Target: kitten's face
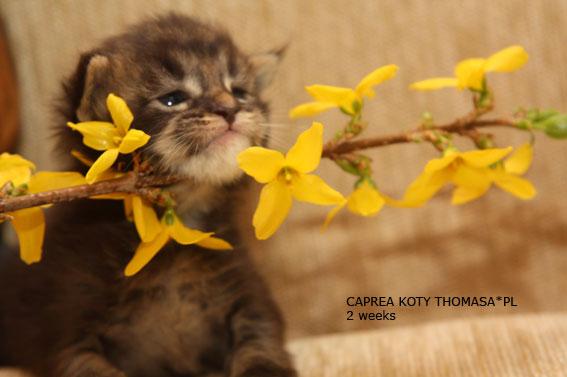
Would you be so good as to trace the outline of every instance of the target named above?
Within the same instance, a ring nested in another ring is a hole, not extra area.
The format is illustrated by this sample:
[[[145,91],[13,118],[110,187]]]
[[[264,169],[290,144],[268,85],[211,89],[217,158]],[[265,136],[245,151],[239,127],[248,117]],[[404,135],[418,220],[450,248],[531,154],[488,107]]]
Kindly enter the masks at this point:
[[[91,60],[86,74],[85,95],[77,112],[80,118],[96,119],[96,115],[104,111],[104,97],[111,92],[123,97],[132,109],[134,116],[133,127],[144,130],[151,135],[150,143],[144,148],[144,154],[160,171],[182,175],[196,180],[222,184],[235,180],[242,174],[235,161],[238,153],[250,146],[263,144],[267,140],[266,115],[267,106],[260,98],[260,91],[266,80],[267,70],[239,52],[227,35],[212,28],[183,17],[169,17],[137,26],[124,35],[107,41]],[[277,59],[274,55],[271,59],[264,57],[265,62],[274,64]]]
[[[139,114],[139,121],[148,120],[152,125],[152,133],[155,137],[149,148],[154,162],[163,169],[168,169],[178,174],[196,179],[222,183],[233,180],[241,174],[236,162],[237,154],[249,146],[261,144],[267,137],[266,128],[262,126],[265,122],[265,105],[258,99],[259,94],[255,87],[255,75],[245,58],[237,56],[229,57],[229,52],[222,50],[210,57],[189,55],[182,53],[171,56],[180,70],[174,75],[168,75],[168,80],[162,80]]]

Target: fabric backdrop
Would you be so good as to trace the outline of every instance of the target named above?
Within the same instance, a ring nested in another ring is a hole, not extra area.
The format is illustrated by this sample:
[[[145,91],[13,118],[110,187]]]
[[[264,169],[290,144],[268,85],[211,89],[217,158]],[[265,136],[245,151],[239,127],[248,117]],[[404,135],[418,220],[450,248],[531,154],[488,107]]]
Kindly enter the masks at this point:
[[[518,1],[458,0],[303,1],[111,0],[1,0],[0,13],[5,22],[19,81],[23,131],[21,152],[44,168],[53,168],[48,130],[50,122],[49,106],[63,76],[69,74],[81,52],[145,16],[174,10],[223,24],[246,51],[263,51],[289,42],[289,50],[268,96],[273,104],[273,123],[279,126],[274,136],[274,147],[286,148],[299,132],[310,124],[310,120],[290,122],[286,115],[289,108],[308,99],[302,86],[315,83],[354,86],[364,75],[380,65],[395,63],[401,67],[397,78],[380,87],[376,99],[367,104],[366,118],[371,122],[369,134],[393,133],[416,125],[421,112],[429,109],[438,121],[448,121],[468,110],[469,96],[448,90],[428,93],[409,92],[406,87],[415,80],[451,74],[455,63],[463,58],[484,56],[515,43],[526,47],[531,61],[520,71],[510,74],[495,74],[490,77],[499,113],[511,112],[520,105],[551,107],[567,112],[567,2],[560,0]],[[400,311],[396,321],[382,322],[347,321],[345,299],[349,296],[442,296],[514,295],[520,306],[506,312],[562,311],[567,309],[564,293],[567,289],[567,143],[537,136],[534,167],[526,176],[537,184],[538,197],[526,203],[494,189],[485,197],[464,207],[451,207],[448,192],[419,209],[386,209],[375,218],[365,219],[342,213],[325,234],[318,231],[327,209],[298,203],[282,229],[269,242],[251,241],[255,254],[286,315],[292,337],[384,326],[396,326],[449,317],[496,313],[485,309],[425,308]],[[372,151],[376,180],[383,191],[398,197],[435,151],[429,145],[400,145]],[[354,182],[326,160],[319,169],[322,176],[346,195]],[[344,119],[336,110],[319,117],[327,127],[327,138],[341,126]],[[529,139],[527,134],[498,132],[500,145],[517,145]],[[250,235],[249,220],[243,226]]]

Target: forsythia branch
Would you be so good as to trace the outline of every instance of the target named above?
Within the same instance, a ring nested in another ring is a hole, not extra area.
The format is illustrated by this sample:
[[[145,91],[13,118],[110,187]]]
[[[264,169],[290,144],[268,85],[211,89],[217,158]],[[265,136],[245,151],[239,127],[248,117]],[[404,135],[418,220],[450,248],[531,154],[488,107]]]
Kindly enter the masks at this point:
[[[411,131],[402,133],[370,138],[355,140],[349,140],[337,142],[333,140],[327,143],[324,147],[322,156],[327,158],[334,159],[343,154],[351,153],[355,151],[396,144],[424,141],[435,142],[436,138],[432,131],[438,131],[455,134],[465,135],[470,131],[485,127],[510,127],[517,128],[515,121],[510,119],[498,118],[493,119],[479,120],[477,112],[474,112],[464,117],[457,119],[453,122],[441,125],[433,125],[426,127],[421,126]]]
[[[13,197],[0,198],[0,215],[6,217],[5,213],[31,207],[70,201],[106,194],[119,193],[134,193],[150,198],[155,197],[153,190],[179,182],[183,178],[176,176],[149,176],[130,172],[119,178],[83,185],[50,191]],[[421,126],[409,132],[355,140],[330,141],[324,146],[322,157],[335,159],[342,155],[365,149],[381,147],[396,144],[423,141],[436,142],[436,137],[434,131],[464,135],[483,127],[511,127],[516,128],[515,122],[511,119],[499,118],[480,120],[481,113],[474,111],[469,114],[446,124],[438,125]]]
[[[135,193],[144,196],[148,196],[151,190],[170,185],[179,182],[181,178],[174,176],[145,176],[131,172],[119,178],[83,185],[76,186],[50,191],[13,197],[0,198],[0,214],[26,208],[44,205],[71,201],[101,195],[115,193]]]

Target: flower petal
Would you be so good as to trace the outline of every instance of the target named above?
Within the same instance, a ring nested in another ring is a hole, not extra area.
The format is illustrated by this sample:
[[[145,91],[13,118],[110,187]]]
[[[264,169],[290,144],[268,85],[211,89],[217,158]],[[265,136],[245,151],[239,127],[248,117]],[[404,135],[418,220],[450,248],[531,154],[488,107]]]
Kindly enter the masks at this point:
[[[197,242],[197,245],[204,248],[215,250],[232,250],[233,248],[231,244],[219,238],[215,237],[210,237],[206,238],[201,241]]]
[[[489,185],[474,187],[469,187],[461,186],[454,189],[451,203],[454,205],[459,205],[467,203],[476,199],[480,197],[485,194],[490,187],[490,183]]]
[[[54,172],[42,171],[35,174],[30,178],[29,185],[29,193],[35,193],[54,190],[86,184],[86,178],[79,173],[73,172]]]
[[[491,185],[492,170],[489,168],[476,168],[470,167],[466,165],[460,165],[452,176],[451,180],[455,185],[459,187],[480,188],[484,188]]]
[[[424,169],[424,173],[431,174],[435,172],[440,171],[446,168],[454,161],[458,158],[459,154],[455,152],[451,153],[446,153],[443,157],[430,160],[426,165]]]
[[[517,45],[515,46],[511,46],[493,54],[487,59],[485,69],[486,72],[494,71],[497,72],[509,72],[514,71],[522,67],[528,60],[528,54],[522,46]]]
[[[293,196],[296,200],[319,205],[335,205],[340,203],[345,199],[342,194],[332,188],[319,177],[315,175],[305,174],[294,178],[291,191]]]
[[[353,101],[357,100],[358,96],[353,89],[349,88],[338,87],[325,85],[313,85],[305,88],[306,90],[317,102],[332,103],[339,107],[344,107],[347,109],[351,109]]]
[[[154,258],[154,257],[164,246],[168,242],[169,238],[167,231],[161,231],[151,242],[145,243],[144,242],[140,243],[136,250],[134,255],[126,267],[124,271],[125,276],[131,276],[137,273]]]
[[[275,180],[278,173],[284,165],[285,159],[281,152],[261,147],[250,147],[238,154],[237,159],[240,168],[247,174],[253,177],[258,183],[266,183]]]
[[[85,165],[90,167],[95,162],[92,160],[84,154],[77,150],[73,149],[72,149],[70,153],[74,157]]]
[[[303,173],[307,173],[316,169],[320,162],[322,153],[323,143],[323,125],[318,122],[313,122],[311,127],[299,135],[295,143],[286,154],[285,161],[285,165]]]
[[[140,130],[133,129],[128,131],[122,140],[119,147],[119,153],[126,154],[130,153],[146,144],[149,140],[150,136],[144,132]]]
[[[116,127],[112,123],[96,121],[91,121],[87,122],[83,122],[75,124],[70,122],[66,124],[74,130],[79,131],[83,136],[83,143],[89,147],[98,151],[102,151],[116,147],[116,140],[120,135]]]
[[[375,70],[366,76],[360,81],[355,90],[357,94],[361,97],[366,96],[370,98],[374,97],[375,93],[372,87],[377,85],[389,79],[393,78],[398,70],[398,66],[392,64],[383,66]]]
[[[87,173],[86,178],[87,183],[91,184],[96,180],[98,176],[108,170],[116,160],[119,152],[118,148],[114,148],[106,151],[100,155],[93,165],[92,165]]]
[[[322,230],[324,230],[328,227],[330,223],[342,208],[344,208],[347,203],[347,201],[345,198],[340,204],[335,207],[327,214],[326,218],[322,227]]]
[[[504,174],[497,174],[494,180],[495,184],[503,190],[521,199],[526,200],[532,199],[536,194],[536,190],[532,183],[529,181],[520,177],[510,174]]]
[[[162,226],[152,206],[138,195],[131,195],[131,204],[135,226],[142,242],[149,242],[155,238],[159,234],[162,229]],[[127,200],[125,200],[125,205],[126,207]]]
[[[301,117],[307,117],[316,115],[329,109],[337,107],[336,103],[328,102],[312,102],[299,105],[290,110],[289,115],[290,118],[295,119]]]
[[[133,215],[133,201],[134,195],[120,194],[119,193],[120,197],[111,197],[108,199],[123,199],[124,211],[125,216],[129,222],[134,220]]]
[[[456,78],[446,77],[439,78],[433,78],[420,81],[411,84],[409,89],[418,90],[435,90],[448,87],[456,87],[458,82]]]
[[[378,191],[368,183],[366,181],[353,192],[348,199],[348,203],[347,205],[349,210],[354,213],[363,216],[371,216],[375,215],[383,208],[385,201]]]
[[[533,149],[532,144],[526,143],[516,149],[504,162],[504,167],[506,172],[519,175],[523,175],[529,168],[532,162],[533,158]]]
[[[253,225],[255,229],[256,237],[261,240],[266,239],[273,235],[283,222],[288,214],[292,204],[292,198],[291,193],[286,184],[278,180],[269,183],[262,189],[257,207],[253,217]]]
[[[166,226],[170,236],[178,243],[186,245],[197,243],[209,237],[214,233],[211,232],[207,233],[197,230],[192,229],[185,226],[181,220],[175,215],[175,219],[172,225],[164,225],[162,221],[162,226]]]
[[[407,188],[401,201],[394,201],[388,204],[398,207],[418,207],[422,205],[434,196],[451,178],[453,171],[448,169],[444,169],[430,173],[424,172],[417,177]]]
[[[122,98],[115,95],[111,93],[108,95],[106,103],[107,103],[107,107],[116,126],[121,136],[125,136],[133,120],[133,116],[129,108],[126,103]]]
[[[43,243],[45,230],[45,219],[42,209],[38,207],[32,207],[9,213],[13,216],[12,224],[16,232],[19,241],[20,253],[20,257],[27,265],[41,261]]]
[[[460,153],[460,156],[465,163],[470,166],[478,168],[485,167],[489,166],[501,160],[512,151],[513,147],[509,147],[505,148],[493,148],[481,150],[476,150]]]
[[[485,74],[484,68],[486,61],[485,59],[477,58],[467,59],[462,61],[456,66],[455,71],[455,76],[457,77],[458,83],[457,85],[459,89],[463,89],[468,88],[477,90],[481,90],[483,86],[483,82]]]
[[[31,170],[35,169],[35,165],[30,161],[25,159],[21,156],[17,154],[12,154],[5,152],[0,155],[0,171],[8,170],[8,169],[16,167],[25,167]]]

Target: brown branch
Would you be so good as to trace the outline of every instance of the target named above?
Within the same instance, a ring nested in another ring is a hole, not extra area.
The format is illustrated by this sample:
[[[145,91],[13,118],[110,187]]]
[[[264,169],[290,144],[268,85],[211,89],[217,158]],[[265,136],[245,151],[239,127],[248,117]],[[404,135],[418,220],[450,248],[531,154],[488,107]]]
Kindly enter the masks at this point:
[[[432,131],[438,131],[448,133],[464,134],[468,131],[486,127],[511,127],[516,128],[514,121],[507,119],[497,119],[477,120],[479,115],[474,112],[466,116],[444,125],[434,125],[426,128],[420,127],[412,131],[396,134],[388,135],[372,138],[338,142],[332,141],[327,143],[324,147],[322,157],[334,159],[340,155],[354,152],[354,151],[396,144],[423,141],[434,141],[435,137]]]
[[[82,185],[50,191],[0,199],[0,214],[26,208],[48,204],[67,202],[99,195],[115,193],[137,193],[143,195],[150,189],[170,185],[179,182],[181,179],[175,176],[142,176],[131,172],[122,177],[110,180],[98,182],[88,185]]]

